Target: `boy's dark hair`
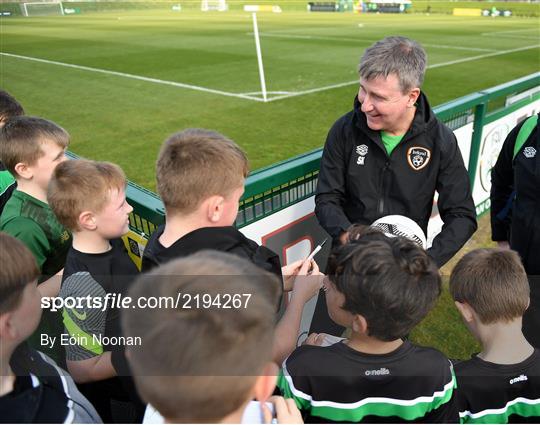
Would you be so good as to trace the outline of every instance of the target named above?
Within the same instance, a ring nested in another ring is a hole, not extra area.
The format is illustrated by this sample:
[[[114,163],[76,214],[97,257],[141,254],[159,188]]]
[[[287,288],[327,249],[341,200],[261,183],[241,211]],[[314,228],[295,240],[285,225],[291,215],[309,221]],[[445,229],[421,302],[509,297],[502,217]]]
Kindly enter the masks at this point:
[[[12,96],[7,92],[3,90],[0,90],[0,126],[4,124],[8,120],[13,117],[18,116],[24,115],[24,110],[21,104]]]
[[[50,121],[38,117],[21,116],[11,118],[0,130],[0,159],[8,171],[16,178],[15,166],[19,163],[25,163],[32,166],[44,153],[41,146],[44,141],[51,141],[64,148],[69,145],[69,134],[62,128]]]
[[[20,240],[0,231],[0,314],[8,312],[17,308],[22,296],[25,286],[37,280],[39,272],[35,258],[26,246]]]
[[[369,237],[356,240],[337,248],[330,256],[328,266],[328,278],[345,297],[343,309],[353,314],[360,314],[366,319],[368,326],[368,334],[382,341],[390,341],[405,337],[430,311],[441,292],[441,279],[437,266],[424,250],[413,242],[403,237],[390,238],[384,235],[376,235],[376,241]]]
[[[125,336],[141,336],[142,346],[131,347],[128,356],[140,395],[168,419],[180,422],[193,422],[214,423],[236,410],[249,399],[251,390],[257,377],[272,357],[274,318],[278,287],[277,277],[258,268],[246,260],[234,255],[213,251],[202,251],[191,256],[172,261],[137,278],[129,293],[133,300],[155,298],[180,300],[176,306],[125,310],[122,321]],[[221,307],[216,304],[204,307],[202,303],[204,297],[221,301]],[[240,300],[242,304],[224,303],[230,296]],[[242,294],[251,294],[249,300]]]
[[[347,242],[352,242],[356,241],[360,239],[373,241],[376,240],[386,240],[387,237],[381,229],[377,227],[373,227],[368,225],[356,224],[352,224],[347,230],[348,235]]]
[[[450,292],[455,301],[469,304],[479,316],[480,321],[484,324],[499,322],[511,321],[523,315],[528,307],[530,290],[527,276],[519,256],[515,251],[496,248],[489,249],[477,249],[465,255],[456,265],[452,271],[450,278]]]

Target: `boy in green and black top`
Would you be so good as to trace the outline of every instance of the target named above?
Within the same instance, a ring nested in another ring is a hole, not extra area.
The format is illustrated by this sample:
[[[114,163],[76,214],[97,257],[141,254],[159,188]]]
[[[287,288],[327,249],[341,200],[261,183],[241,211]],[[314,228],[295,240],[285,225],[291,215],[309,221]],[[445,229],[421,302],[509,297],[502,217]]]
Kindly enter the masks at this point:
[[[24,110],[21,104],[7,92],[3,90],[0,90],[0,128],[4,126],[10,118],[18,116],[24,115]],[[2,162],[0,160],[0,216],[5,206],[11,195],[17,186],[15,179],[9,171],[8,172]]]
[[[456,364],[455,368],[458,385],[458,401],[461,423],[540,423],[540,351],[529,344],[522,332],[522,321],[523,315],[529,304],[529,286],[526,273],[516,251],[500,249],[478,249],[464,256],[453,269],[450,279],[450,290],[456,305],[470,331],[482,345],[482,351],[468,360]]]
[[[42,276],[39,280],[39,289],[42,296],[57,296],[60,286],[60,279],[54,276],[63,269],[67,252],[71,244],[71,235],[57,220],[49,206],[46,197],[47,187],[55,167],[66,159],[65,152],[69,143],[69,136],[66,131],[52,122],[39,118],[22,116],[11,118],[0,131],[0,159],[7,169],[16,179],[18,186],[5,206],[0,219],[0,230],[9,234],[20,240],[28,247],[35,257]],[[58,345],[51,347],[47,345],[41,345],[40,334],[45,333],[58,338],[62,331],[61,315],[45,310],[43,314],[41,323],[37,330],[29,340],[33,347],[43,351],[61,365],[65,365],[62,347]]]
[[[352,330],[350,338],[327,347],[307,345],[300,347],[285,361],[278,384],[284,396],[294,398],[307,423],[355,422],[411,422],[446,423],[459,421],[454,401],[455,380],[451,364],[445,356],[435,349],[416,346],[403,338],[426,316],[440,294],[441,282],[437,267],[431,258],[414,243],[403,238],[389,238],[381,234],[358,239],[336,249],[329,259],[327,281],[325,285],[328,311],[333,321]]]
[[[129,231],[129,214],[134,209],[127,203],[125,193],[126,179],[122,170],[116,164],[84,160],[72,160],[57,166],[49,185],[48,200],[59,221],[73,232],[73,244],[68,253],[59,296],[65,299],[85,299],[100,300],[104,307],[97,307],[94,302],[82,304],[72,308],[64,307],[62,314],[66,334],[75,338],[76,342],[66,346],[67,368],[86,396],[94,405],[105,422],[127,422],[141,420],[144,409],[137,395],[125,357],[124,345],[115,343],[122,336],[120,326],[121,309],[105,304],[113,296],[124,296],[139,271],[130,258],[120,238]],[[112,417],[111,400],[132,401],[136,417]]]

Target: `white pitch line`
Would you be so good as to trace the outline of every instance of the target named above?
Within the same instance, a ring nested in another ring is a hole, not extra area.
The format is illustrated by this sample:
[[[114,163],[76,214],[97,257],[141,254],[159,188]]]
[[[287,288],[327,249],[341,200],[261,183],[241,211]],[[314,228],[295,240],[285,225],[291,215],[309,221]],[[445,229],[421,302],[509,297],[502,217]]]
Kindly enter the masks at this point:
[[[0,55],[33,61],[74,68],[84,70],[140,80],[150,82],[195,90],[232,97],[240,98],[253,101],[264,102],[262,98],[255,97],[244,94],[231,93],[197,86],[157,79],[101,69],[52,61],[0,52]],[[490,53],[431,65],[427,69],[435,68],[481,59],[530,49],[540,47],[540,43],[536,45],[526,46],[519,48]],[[345,82],[331,85],[288,94],[267,99],[268,102],[329,90],[355,84],[358,84],[358,80]]]
[[[486,36],[494,34],[505,34],[510,33],[523,32],[538,31],[537,29],[533,28],[528,28],[524,29],[510,30],[498,31],[494,31],[481,33],[482,36]]]
[[[466,58],[431,65],[427,67],[429,69],[441,67],[480,59],[490,57],[536,48],[540,47],[540,43],[539,45],[526,46],[519,48],[502,51]],[[307,94],[329,90],[359,83],[358,79],[356,80],[350,81],[332,85],[317,88],[298,92],[287,95],[279,96],[269,99],[268,98],[268,102],[294,97],[302,95]]]
[[[214,89],[170,81],[147,77],[137,75],[114,71],[66,63],[48,60],[37,58],[18,55],[8,53],[0,52],[0,55],[10,57],[31,61],[72,68],[87,71],[111,75],[159,84],[166,85],[198,91],[232,97],[245,99],[254,101],[263,102],[263,99],[243,94],[232,93]]]
[[[267,94],[288,94],[295,93],[297,92],[285,91],[267,91]],[[240,93],[243,95],[262,95],[262,92],[260,91],[256,91],[258,92],[254,92]]]
[[[264,37],[284,38],[299,39],[315,40],[332,41],[362,41],[373,42],[378,41],[375,39],[356,38],[340,37],[335,37],[315,36],[307,35],[285,34],[280,34],[264,32],[258,34]],[[448,45],[432,44],[426,44],[422,43],[423,46],[428,47],[433,47],[437,48],[459,50],[472,51],[476,51],[495,52],[496,49],[481,48],[469,47],[465,47]],[[249,35],[253,35],[253,33],[246,33]]]
[[[517,35],[504,35],[504,38],[506,39],[510,39],[529,40],[533,40],[537,41],[540,40],[540,37],[531,36],[521,35],[523,36]]]
[[[473,57],[459,59],[432,65],[427,68],[434,68],[461,63],[475,60],[480,59],[506,54],[520,51],[527,50],[540,47],[540,43],[535,45],[525,46],[523,47],[507,50],[475,56]]]

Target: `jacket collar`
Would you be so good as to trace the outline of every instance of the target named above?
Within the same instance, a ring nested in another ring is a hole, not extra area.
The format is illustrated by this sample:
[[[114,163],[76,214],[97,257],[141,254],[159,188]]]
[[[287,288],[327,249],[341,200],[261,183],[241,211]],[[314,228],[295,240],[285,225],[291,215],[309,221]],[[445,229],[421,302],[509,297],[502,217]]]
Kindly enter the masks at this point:
[[[197,229],[185,235],[172,244],[170,247],[166,248],[159,242],[159,238],[163,233],[164,229],[164,225],[160,225],[152,235],[151,239],[152,243],[149,242],[147,249],[146,256],[156,260],[156,256],[160,256],[160,261],[155,264],[165,262],[182,256],[186,256],[205,249],[209,249],[227,252],[236,246],[246,243],[246,238],[239,230],[232,226],[220,227],[208,227]]]

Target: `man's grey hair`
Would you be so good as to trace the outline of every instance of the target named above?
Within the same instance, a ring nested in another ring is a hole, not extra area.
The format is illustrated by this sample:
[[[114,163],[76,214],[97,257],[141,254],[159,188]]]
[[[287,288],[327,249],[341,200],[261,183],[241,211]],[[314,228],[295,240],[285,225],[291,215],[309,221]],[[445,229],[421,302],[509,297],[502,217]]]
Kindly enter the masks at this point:
[[[381,76],[386,78],[391,74],[395,74],[398,78],[401,90],[404,93],[416,87],[420,88],[423,81],[427,64],[427,56],[425,51],[421,45],[417,42],[408,38],[399,36],[391,36],[378,41],[366,49],[360,61],[359,70],[360,77],[366,80],[370,80]]]

